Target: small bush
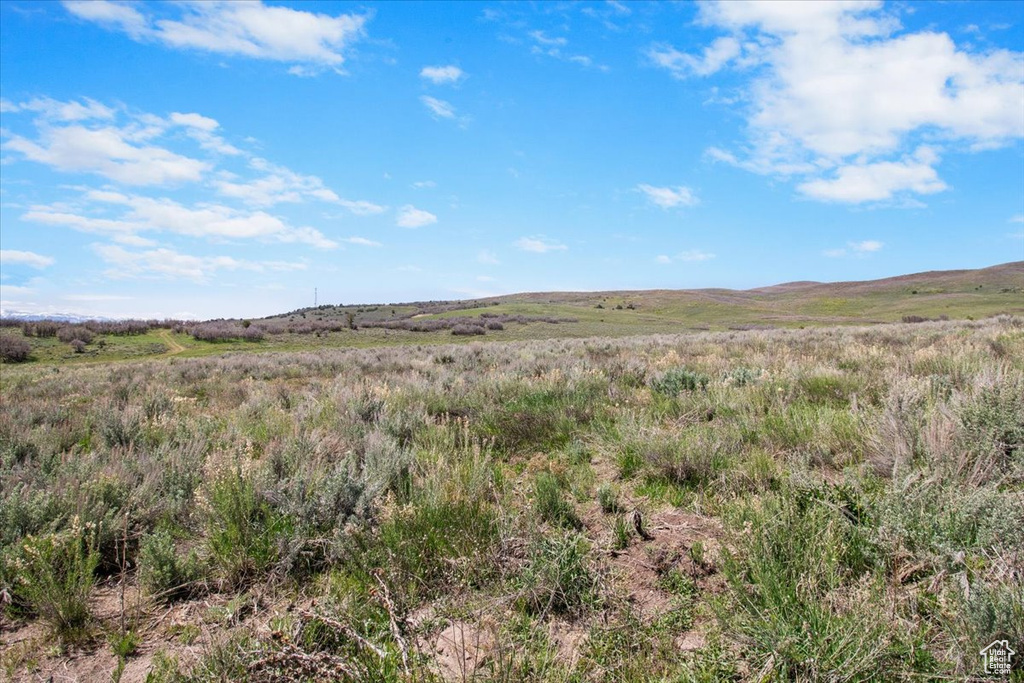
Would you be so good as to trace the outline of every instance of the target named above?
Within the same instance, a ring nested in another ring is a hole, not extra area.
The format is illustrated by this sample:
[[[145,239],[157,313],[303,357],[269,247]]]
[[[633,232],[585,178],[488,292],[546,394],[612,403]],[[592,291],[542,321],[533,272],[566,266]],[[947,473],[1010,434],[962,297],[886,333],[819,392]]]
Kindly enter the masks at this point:
[[[241,585],[272,568],[280,558],[279,540],[287,535],[291,527],[290,520],[259,495],[252,482],[236,471],[224,476],[213,484],[209,493],[210,512],[207,541],[211,559],[222,571],[226,580],[233,585]]]
[[[31,347],[29,343],[23,340],[7,335],[0,335],[0,361],[11,363],[23,362],[29,359],[31,352]]]
[[[756,370],[746,367],[737,367],[725,373],[722,380],[727,384],[739,387],[755,384],[761,380],[765,373],[760,370]]]
[[[476,325],[457,325],[452,328],[451,333],[452,335],[461,336],[466,336],[483,335],[486,333],[484,327]]]
[[[683,368],[675,368],[669,370],[660,377],[652,382],[652,389],[657,392],[669,396],[676,396],[684,391],[705,390],[711,379],[706,375]]]
[[[158,530],[144,538],[140,546],[138,563],[140,580],[145,589],[158,600],[168,601],[188,595],[191,591],[191,584],[199,577],[198,561],[193,553],[186,558],[180,557],[176,549],[174,539],[168,531]]]
[[[618,501],[617,491],[608,483],[604,483],[597,489],[597,500],[602,511],[607,514],[619,512],[621,507]]]
[[[100,560],[92,525],[83,525],[75,516],[71,528],[59,534],[51,534],[40,537],[27,536],[22,545],[22,552],[18,575],[18,585],[14,588],[48,624],[57,636],[64,642],[73,642],[82,639],[91,616],[88,601],[95,580],[94,573]]]
[[[86,344],[91,343],[94,338],[93,333],[87,328],[83,326],[66,326],[60,328],[57,333],[57,337],[61,342],[70,344],[77,339]]]

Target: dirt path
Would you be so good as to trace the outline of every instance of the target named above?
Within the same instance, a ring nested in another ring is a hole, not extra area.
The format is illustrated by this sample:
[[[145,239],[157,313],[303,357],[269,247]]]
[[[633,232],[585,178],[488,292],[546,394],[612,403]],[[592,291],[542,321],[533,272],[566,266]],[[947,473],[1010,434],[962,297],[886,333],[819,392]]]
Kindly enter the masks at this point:
[[[171,330],[165,329],[161,329],[159,335],[164,341],[170,349],[165,355],[175,355],[181,353],[186,350],[185,347],[172,338]]]

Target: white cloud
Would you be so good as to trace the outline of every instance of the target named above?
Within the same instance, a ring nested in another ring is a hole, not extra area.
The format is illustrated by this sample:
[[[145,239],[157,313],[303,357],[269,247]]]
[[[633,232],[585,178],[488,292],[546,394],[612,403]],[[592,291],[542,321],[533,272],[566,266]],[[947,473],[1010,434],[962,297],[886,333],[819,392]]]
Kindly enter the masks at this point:
[[[832,179],[817,179],[800,184],[797,189],[808,197],[822,200],[853,203],[891,199],[895,194],[908,191],[920,194],[931,194],[943,191],[948,187],[938,176],[936,169],[932,167],[938,158],[925,148],[920,148],[914,157],[895,162],[888,161],[840,166]]]
[[[229,256],[198,256],[183,254],[172,249],[162,248],[141,252],[129,251],[119,246],[97,244],[92,246],[93,250],[104,262],[113,267],[106,271],[106,276],[115,279],[134,278],[185,279],[200,283],[207,282],[212,274],[223,270],[232,271],[241,270],[258,271],[290,271],[306,269],[305,264],[273,261],[255,262],[237,259]]]
[[[883,246],[882,242],[874,240],[864,240],[866,241],[852,243],[851,246],[855,251],[863,253],[879,251]]]
[[[1024,213],[1020,214],[1016,214],[1011,217],[1008,222],[1015,223],[1024,223]]]
[[[875,240],[865,240],[858,242],[848,242],[846,248],[838,248],[823,250],[823,255],[832,258],[842,258],[848,256],[863,257],[881,250],[885,243]]]
[[[214,119],[195,113],[181,113],[175,112],[170,115],[170,121],[177,125],[189,127],[211,132],[215,130],[219,127],[219,122]]]
[[[420,100],[432,114],[436,118],[444,118],[451,119],[455,118],[456,114],[455,108],[450,103],[433,97],[424,95],[420,97]]]
[[[25,112],[33,112],[41,114],[44,118],[61,121],[79,121],[93,119],[111,119],[116,114],[114,110],[88,98],[84,98],[84,103],[73,101],[63,102],[44,97],[21,103],[15,103],[5,100],[0,100],[0,110],[6,113]]]
[[[40,139],[35,142],[14,134],[3,148],[20,152],[26,159],[48,165],[65,172],[91,172],[119,182],[131,185],[157,185],[174,184],[199,180],[212,165],[207,162],[181,155],[161,147],[132,144],[127,131],[115,127],[89,128],[76,124],[63,127],[44,127],[40,132]]]
[[[925,157],[910,153],[920,135],[928,135],[934,144],[953,144],[976,151],[999,146],[1024,135],[1024,117],[1020,116],[1020,95],[1024,82],[1024,53],[1005,50],[976,51],[957,46],[948,34],[933,31],[901,32],[900,23],[877,2],[779,3],[734,0],[701,4],[700,22],[727,31],[699,56],[683,54],[669,47],[656,46],[649,51],[651,58],[677,78],[708,73],[731,63],[750,74],[746,89],[751,105],[748,115],[749,140],[740,152],[708,149],[709,156],[755,172],[783,177],[802,176],[798,191],[814,199],[855,203],[890,199],[897,195],[930,194],[947,188],[935,169],[939,163],[938,148]]]
[[[201,148],[221,154],[234,156],[242,154],[241,150],[230,144],[214,132],[219,128],[219,123],[214,119],[206,117],[196,113],[175,113],[170,114],[169,121],[175,125],[185,127],[189,136],[198,142]]]
[[[85,302],[125,301],[134,300],[134,297],[121,295],[93,294],[73,294],[64,296],[61,298],[68,301]]]
[[[204,204],[188,207],[167,198],[162,199],[109,192],[92,192],[84,195],[94,208],[105,209],[104,204],[124,208],[116,218],[91,216],[59,206],[35,206],[21,216],[23,220],[43,224],[67,227],[81,231],[108,235],[124,243],[141,244],[133,238],[144,232],[163,232],[221,241],[252,239],[289,243],[300,243],[323,249],[333,248],[338,245],[311,227],[292,227],[282,219],[262,211],[248,212],[217,204]]]
[[[319,177],[299,174],[287,168],[254,156],[250,161],[250,168],[266,174],[262,177],[244,182],[236,182],[229,173],[211,183],[222,196],[239,199],[252,206],[265,207],[280,203],[297,203],[312,199],[340,205],[357,215],[372,215],[382,213],[386,208],[368,201],[343,199],[325,185]]]
[[[741,54],[741,44],[735,37],[727,36],[716,39],[707,47],[699,57],[681,52],[669,44],[657,44],[648,49],[646,53],[648,57],[655,65],[667,69],[676,79],[682,79],[693,75],[700,76],[708,76],[718,71]]]
[[[341,241],[357,245],[371,247],[379,247],[384,246],[380,243],[363,237],[353,236],[355,237],[343,238]]]
[[[130,5],[104,0],[73,0],[64,2],[65,8],[80,18],[102,24],[110,28],[121,30],[125,32],[135,39],[139,39],[149,32],[149,21],[138,11]]]
[[[565,51],[569,41],[563,37],[551,37],[539,29],[528,33],[529,38],[534,42],[530,50],[532,54],[548,56],[560,60],[581,65],[588,68],[594,66],[594,60],[587,55],[575,54]],[[597,68],[602,71],[610,70],[606,65],[598,65]]]
[[[536,253],[545,253],[553,251],[563,251],[568,250],[567,246],[559,243],[553,242],[542,236],[537,237],[525,237],[521,238],[514,243],[516,247],[524,251]]]
[[[486,265],[497,265],[500,263],[495,253],[486,249],[478,251],[477,258],[477,262]]]
[[[705,252],[698,249],[692,249],[680,252],[671,257],[667,255],[659,255],[655,258],[655,262],[659,264],[666,265],[676,262],[701,262],[713,259],[717,256],[713,253]]]
[[[715,254],[694,249],[681,252],[676,256],[677,260],[689,262],[697,262],[709,260],[715,258]]]
[[[545,32],[540,30],[536,30],[529,33],[529,36],[540,45],[552,47],[558,47],[567,45],[568,41],[565,37],[548,37]]]
[[[432,188],[436,187],[436,182],[429,180],[425,181],[417,181],[412,183],[411,187],[415,189],[423,189]]]
[[[54,258],[28,251],[12,250],[0,250],[0,263],[26,265],[38,269],[46,268],[54,263]]]
[[[65,0],[64,5],[69,12],[82,19],[95,22],[109,29],[124,32],[134,40],[159,42],[169,47],[297,64],[307,68],[322,67],[340,68],[344,61],[344,50],[362,36],[368,16],[353,14],[326,15],[278,6],[268,6],[260,2],[229,2],[219,1],[180,3],[162,6],[162,10],[175,9],[180,15],[172,19],[161,19],[145,14],[134,6],[102,0]]]
[[[674,208],[680,206],[692,207],[697,205],[699,201],[690,188],[684,186],[670,187],[658,187],[645,184],[638,184],[636,189],[646,195],[647,199],[654,204],[664,209]]]
[[[335,202],[345,208],[355,215],[363,216],[376,215],[384,212],[386,207],[364,200],[351,200],[338,198]]]
[[[425,210],[418,209],[411,205],[405,205],[399,209],[396,223],[399,227],[408,228],[417,228],[432,224],[437,222],[437,216]]]
[[[465,77],[465,73],[458,67],[451,64],[446,66],[432,66],[424,67],[420,72],[421,77],[438,85],[458,82],[461,78]]]

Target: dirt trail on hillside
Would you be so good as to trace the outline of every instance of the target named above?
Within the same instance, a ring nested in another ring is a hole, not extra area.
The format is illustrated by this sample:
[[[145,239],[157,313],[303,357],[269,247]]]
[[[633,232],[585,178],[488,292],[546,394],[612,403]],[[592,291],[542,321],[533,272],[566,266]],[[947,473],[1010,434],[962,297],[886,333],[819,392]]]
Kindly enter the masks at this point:
[[[159,335],[168,346],[170,350],[162,355],[174,355],[179,354],[185,351],[185,347],[172,338],[171,330],[161,329]]]

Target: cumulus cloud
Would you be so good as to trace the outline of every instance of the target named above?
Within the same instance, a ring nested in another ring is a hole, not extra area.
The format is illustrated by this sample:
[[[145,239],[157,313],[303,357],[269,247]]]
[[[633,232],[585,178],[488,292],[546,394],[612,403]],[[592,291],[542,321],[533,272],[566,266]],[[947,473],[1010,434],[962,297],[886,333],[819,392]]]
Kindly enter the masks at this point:
[[[949,187],[938,177],[938,173],[932,165],[937,162],[937,156],[922,147],[913,157],[899,161],[885,161],[844,165],[835,170],[833,178],[821,178],[799,184],[796,188],[807,197],[823,200],[850,203],[858,203],[891,199],[898,193],[909,191],[919,194],[931,194],[943,191]]]
[[[495,253],[491,250],[483,249],[478,252],[477,257],[477,262],[486,265],[497,265],[500,263]]]
[[[23,265],[29,266],[36,269],[42,269],[54,264],[54,258],[38,254],[30,251],[12,250],[0,250],[0,263],[8,264]]]
[[[174,18],[158,18],[145,11],[144,7],[101,0],[65,0],[64,6],[74,16],[126,34],[135,41],[160,43],[167,47],[295,64],[305,68],[305,74],[311,69],[328,67],[339,69],[343,63],[345,50],[363,35],[368,16],[355,14],[328,15],[278,6],[268,6],[259,1],[241,2],[216,1],[175,3],[161,8],[175,12]]]
[[[445,66],[428,66],[423,68],[420,72],[421,77],[437,85],[455,83],[465,77],[465,72],[457,66],[451,65]]]
[[[399,208],[396,224],[400,227],[413,229],[426,226],[437,222],[437,216],[425,210],[418,209],[411,205],[406,205]]]
[[[441,118],[452,119],[456,117],[456,111],[453,105],[448,102],[429,96],[424,95],[419,98],[424,105],[432,114],[436,118]]]
[[[547,253],[553,251],[565,251],[569,249],[566,245],[551,241],[541,235],[537,237],[525,237],[521,238],[514,243],[516,247],[524,251],[535,253]]]
[[[652,46],[647,55],[676,78],[698,77],[732,65],[750,76],[745,89],[751,105],[748,114],[749,139],[736,150],[708,149],[708,157],[760,173],[782,177],[801,176],[797,191],[813,199],[857,203],[938,192],[948,188],[937,173],[940,148],[922,156],[917,140],[923,133],[944,144],[979,150],[1002,145],[1024,136],[1024,119],[1020,115],[1020,93],[1024,83],[1024,53],[1005,50],[980,51],[957,45],[948,34],[934,31],[904,32],[895,16],[883,10],[880,2],[779,3],[735,0],[701,4],[700,23],[726,32],[699,54],[687,54],[667,45]]]
[[[635,189],[644,194],[650,202],[663,209],[668,209],[682,206],[689,207],[697,205],[699,201],[690,188],[684,186],[668,187],[658,187],[645,184],[638,184]]]

